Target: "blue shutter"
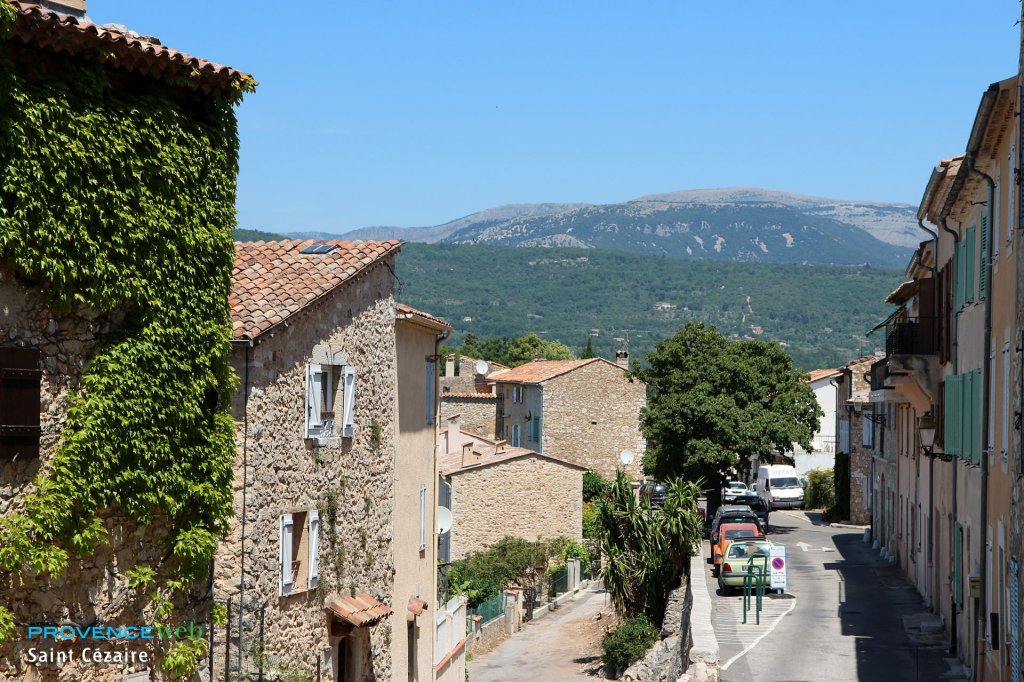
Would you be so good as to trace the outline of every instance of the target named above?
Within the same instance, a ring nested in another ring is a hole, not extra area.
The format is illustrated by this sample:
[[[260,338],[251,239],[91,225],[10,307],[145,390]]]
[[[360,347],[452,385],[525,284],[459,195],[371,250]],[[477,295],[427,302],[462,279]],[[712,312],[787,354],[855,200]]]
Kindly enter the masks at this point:
[[[943,440],[945,453],[952,455],[959,455],[959,446],[956,436],[956,420],[960,417],[956,410],[956,376],[950,376],[946,378],[944,386],[944,408],[943,423],[944,429]]]
[[[965,291],[964,303],[971,303],[975,300],[976,262],[976,234],[977,228],[973,226],[967,229],[965,239],[964,253]]]

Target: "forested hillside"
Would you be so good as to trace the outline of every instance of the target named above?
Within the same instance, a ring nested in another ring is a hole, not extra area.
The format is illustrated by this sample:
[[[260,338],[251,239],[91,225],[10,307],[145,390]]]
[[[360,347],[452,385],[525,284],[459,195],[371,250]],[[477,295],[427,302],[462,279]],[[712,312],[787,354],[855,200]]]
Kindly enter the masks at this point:
[[[593,249],[533,248],[406,243],[398,258],[399,300],[450,320],[455,329],[452,343],[457,345],[468,331],[480,337],[505,336],[514,337],[534,331],[544,338],[563,341],[578,353],[591,336],[599,354],[610,358],[626,338],[634,359],[641,356],[689,320],[714,324],[728,336],[780,340],[803,369],[834,366],[872,351],[883,341],[877,334],[867,338],[866,332],[892,309],[882,300],[902,280],[899,271],[865,267],[782,265],[712,261],[690,261]]]

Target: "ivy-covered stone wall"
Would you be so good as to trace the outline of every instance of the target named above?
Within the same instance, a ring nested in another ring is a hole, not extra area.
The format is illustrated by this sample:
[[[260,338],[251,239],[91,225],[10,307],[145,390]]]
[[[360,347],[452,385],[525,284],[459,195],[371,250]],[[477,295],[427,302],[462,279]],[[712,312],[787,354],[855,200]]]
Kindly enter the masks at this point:
[[[15,676],[23,624],[69,621],[84,625],[118,621],[171,622],[194,616],[204,601],[193,588],[203,579],[232,511],[233,424],[227,407],[236,381],[228,362],[230,329],[227,302],[233,258],[238,140],[233,108],[238,92],[220,98],[199,96],[189,88],[163,84],[5,43],[0,36],[0,310],[19,308],[20,318],[0,319],[5,328],[0,344],[43,346],[45,436],[39,461],[0,466],[0,641],[0,669]],[[194,642],[160,652],[165,669],[187,671],[205,653],[205,643]],[[85,589],[86,599],[74,600],[66,591]],[[38,590],[51,596],[41,602],[33,596]]]

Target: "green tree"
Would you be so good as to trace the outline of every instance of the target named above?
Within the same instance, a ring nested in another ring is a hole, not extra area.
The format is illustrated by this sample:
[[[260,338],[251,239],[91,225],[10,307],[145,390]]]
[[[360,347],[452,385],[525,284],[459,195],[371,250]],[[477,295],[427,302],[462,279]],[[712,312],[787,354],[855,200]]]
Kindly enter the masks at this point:
[[[647,357],[647,366],[636,371],[634,375],[648,385],[648,402],[641,415],[641,428],[649,444],[644,460],[644,471],[660,479],[681,475],[689,479],[703,478],[713,485],[718,485],[730,469],[747,464],[752,456],[791,452],[794,442],[809,450],[811,437],[822,414],[804,374],[795,367],[792,359],[776,342],[727,340],[714,327],[690,322],[672,337],[659,343]]]
[[[580,355],[580,359],[588,359],[598,357],[597,351],[594,347],[593,342],[593,337],[588,337],[587,343]]]
[[[542,339],[534,332],[516,339],[509,347],[507,359],[510,366],[518,366],[539,358],[546,360],[573,360],[575,356],[569,347],[557,341],[547,341]]]
[[[607,496],[610,490],[611,482],[593,471],[587,471],[583,473],[582,493],[584,502],[590,502],[602,499]]]
[[[604,583],[617,613],[624,618],[645,614],[656,624],[661,624],[668,594],[678,583],[701,539],[703,527],[697,509],[697,501],[702,483],[677,479],[668,480],[665,503],[659,508],[652,506],[648,499],[638,500],[633,491],[631,479],[620,470],[611,485],[609,497],[598,504],[603,553],[607,557],[603,573]]]

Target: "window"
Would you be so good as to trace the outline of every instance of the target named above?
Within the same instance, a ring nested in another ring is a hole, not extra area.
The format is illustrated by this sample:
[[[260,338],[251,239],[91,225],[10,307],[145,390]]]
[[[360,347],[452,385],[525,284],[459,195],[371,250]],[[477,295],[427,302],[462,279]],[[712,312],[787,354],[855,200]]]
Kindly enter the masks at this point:
[[[862,445],[865,447],[873,447],[873,422],[867,418],[866,414],[862,418]]]
[[[944,388],[944,448],[946,453],[959,456],[971,463],[980,463],[980,453],[981,427],[980,421],[981,369],[947,377]]]
[[[1002,357],[1002,422],[1001,455],[1005,462],[1008,458],[1009,444],[1009,430],[1010,414],[1009,410],[1010,400],[1010,371],[1011,365],[1010,346],[1009,341],[1005,341],[1003,346]],[[1004,336],[1008,338],[1009,332]]]
[[[312,438],[340,436],[348,438],[354,436],[355,370],[352,366],[339,366],[320,364],[309,364],[306,371],[306,400],[305,437]]]
[[[514,447],[520,447],[521,445],[520,424],[516,424],[512,426],[511,435],[511,445]]]
[[[512,388],[512,403],[523,403],[523,386],[519,385],[514,385]]]
[[[280,594],[284,596],[300,591],[315,589],[318,583],[319,523],[318,510],[314,510],[284,514],[280,517],[279,546]]]
[[[435,421],[436,374],[434,361],[427,361],[425,368],[426,404],[426,424],[433,425]]]
[[[964,304],[973,303],[975,299],[975,269],[977,264],[976,259],[976,235],[977,229],[975,225],[967,229],[963,242],[964,250],[963,258],[964,268]]]
[[[540,438],[540,417],[534,415],[530,423],[530,431],[529,436],[530,440],[539,442]]]
[[[40,424],[40,385],[42,373],[39,368],[40,351],[35,348],[0,348],[0,459],[34,458],[39,456]]]
[[[419,523],[419,551],[424,551],[426,548],[426,515],[427,485],[421,485],[419,492],[419,512],[420,516]]]

